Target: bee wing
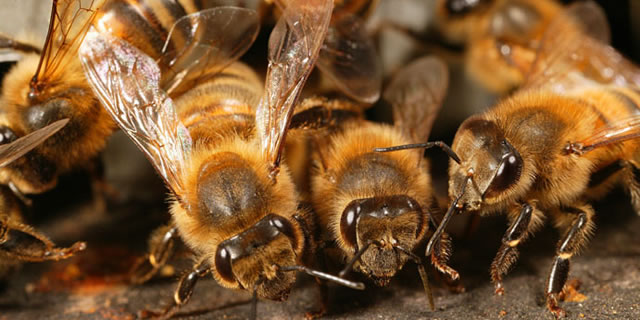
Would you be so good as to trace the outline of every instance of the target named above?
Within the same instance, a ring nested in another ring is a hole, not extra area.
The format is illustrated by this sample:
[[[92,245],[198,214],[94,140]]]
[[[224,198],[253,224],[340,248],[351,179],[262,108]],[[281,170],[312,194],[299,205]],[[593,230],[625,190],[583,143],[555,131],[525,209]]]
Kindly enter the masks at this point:
[[[640,138],[640,115],[634,115],[611,123],[597,130],[591,135],[579,141],[573,143],[573,147],[577,146],[579,148],[579,152],[586,152],[601,147],[616,143],[620,143],[632,139]]]
[[[333,0],[300,0],[290,2],[271,34],[269,41],[269,62],[264,94],[256,111],[256,126],[262,152],[266,160],[272,164],[275,171],[278,167],[284,140],[289,123],[293,114],[294,106],[304,84],[315,63],[326,34],[331,14]]]
[[[42,91],[46,84],[58,75],[68,62],[72,59],[76,59],[76,53],[86,33],[96,16],[102,0],[59,0],[53,2],[52,10],[48,32],[37,69],[31,84],[31,92],[36,93]]]
[[[374,44],[360,19],[352,15],[345,15],[337,21],[332,21],[318,58],[317,64],[321,71],[332,79],[345,94],[358,101],[371,104],[379,99],[382,81],[382,74]]]
[[[69,119],[61,119],[40,129],[32,132],[8,144],[0,145],[0,167],[3,167],[21,157],[39,145],[61,129],[69,122]]]
[[[432,127],[448,88],[449,75],[446,63],[434,56],[427,56],[413,62],[399,71],[393,78],[384,92],[384,99],[392,105],[394,121],[394,125],[403,130],[412,139],[412,143],[422,142],[427,140]]]
[[[608,21],[605,13],[601,7],[592,1],[586,1],[581,3],[577,3],[569,6],[564,10],[565,14],[570,16],[577,24],[584,33],[592,38],[597,40],[605,44],[609,44],[611,40],[611,33]]]
[[[535,60],[525,82],[524,88],[544,88],[560,93],[580,88],[597,85],[640,86],[640,71],[613,48],[587,35],[580,25],[579,19],[586,19],[593,24],[603,19],[585,18],[589,13],[600,10],[596,5],[590,2],[576,4],[559,14],[550,24],[544,35]],[[606,28],[606,26],[591,25],[589,29]]]
[[[160,69],[152,59],[125,41],[107,34],[101,34],[91,28],[80,50],[80,58],[87,78],[98,98],[120,127],[144,153],[175,194],[179,196],[183,188],[181,177],[191,150],[191,139],[187,130],[178,118],[172,101],[160,87]]]
[[[218,7],[200,11],[178,19],[169,32],[159,64],[162,69],[163,78],[161,86],[170,94],[180,86],[188,87],[190,82],[199,79],[204,75],[212,75],[218,72],[244,54],[249,48],[257,36],[260,26],[259,15],[253,10],[235,7]]]

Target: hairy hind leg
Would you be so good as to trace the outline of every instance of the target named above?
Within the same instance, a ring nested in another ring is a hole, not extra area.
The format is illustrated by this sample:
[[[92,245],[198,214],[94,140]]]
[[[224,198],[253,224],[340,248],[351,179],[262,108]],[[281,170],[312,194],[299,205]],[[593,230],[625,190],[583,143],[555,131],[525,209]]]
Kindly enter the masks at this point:
[[[15,259],[19,261],[29,261],[36,262],[48,260],[58,260],[65,259],[86,248],[86,243],[82,242],[75,242],[72,246],[64,248],[55,247],[55,244],[45,236],[26,224],[12,222],[10,218],[0,219],[0,251],[6,257]]]
[[[562,228],[566,230],[558,245],[547,282],[546,297],[546,304],[548,309],[558,318],[566,315],[565,311],[558,306],[559,297],[567,281],[570,268],[570,258],[577,253],[586,242],[594,227],[593,220],[593,209],[587,205],[564,208],[554,214],[554,221],[557,227]]]

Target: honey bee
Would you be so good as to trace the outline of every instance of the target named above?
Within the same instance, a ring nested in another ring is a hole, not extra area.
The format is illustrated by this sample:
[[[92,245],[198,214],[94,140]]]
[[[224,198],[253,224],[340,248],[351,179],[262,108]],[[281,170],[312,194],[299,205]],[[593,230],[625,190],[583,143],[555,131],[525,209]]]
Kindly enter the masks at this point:
[[[350,99],[329,99],[317,96],[306,97],[297,107],[289,125],[294,134],[289,134],[284,152],[288,167],[302,202],[309,202],[309,166],[313,141],[310,137],[347,119],[361,118],[363,107],[379,99],[382,79],[374,43],[369,36],[361,20],[356,16],[343,12],[338,16],[334,15],[339,8],[334,8],[328,31],[320,50],[316,64],[325,77],[333,80],[333,86]],[[159,228],[151,236],[149,241],[151,250],[146,256],[135,264],[131,272],[131,282],[136,283],[143,283],[155,275],[167,262],[173,253],[174,241],[178,236],[177,227],[170,225]],[[248,106],[257,106],[260,98],[262,85],[255,74],[246,67],[236,68],[241,65],[233,65],[224,71],[226,76],[217,76],[216,82],[219,86],[244,87],[238,93],[221,90],[217,92],[207,91],[197,96],[206,96],[215,101],[231,96],[242,100]],[[200,130],[209,135],[218,134],[216,130],[203,126]],[[215,43],[226,45],[233,42],[230,36]],[[282,12],[288,3],[279,0],[275,3]],[[247,136],[254,133],[248,124],[244,131]],[[248,111],[246,121],[253,120],[253,111]],[[194,103],[193,109],[202,108],[198,103]],[[193,97],[197,94],[191,93],[187,97]],[[238,83],[237,79],[243,79],[243,83]],[[239,34],[237,39],[243,39]]]
[[[408,261],[416,262],[432,310],[433,302],[424,266],[425,260],[412,252],[423,242],[430,226],[437,226],[432,215],[433,195],[427,160],[416,150],[386,154],[374,152],[374,148],[422,141],[427,138],[436,115],[447,90],[448,76],[446,65],[435,57],[426,57],[413,62],[398,73],[384,92],[384,98],[393,106],[394,126],[364,121],[353,121],[344,124],[342,129],[322,142],[323,147],[315,149],[314,168],[312,175],[312,203],[319,216],[320,224],[333,242],[337,243],[348,263],[341,276],[353,267],[369,277],[379,286],[386,285],[395,274]],[[437,269],[455,279],[459,273],[446,265],[449,251],[446,239],[441,242],[440,250],[429,257]]]
[[[194,2],[142,1],[109,0],[103,1],[59,0],[53,2],[49,29],[43,49],[36,50],[6,37],[0,39],[0,47],[23,51],[25,55],[5,77],[2,90],[3,113],[0,117],[0,132],[7,139],[31,132],[61,118],[69,118],[70,124],[54,137],[23,158],[0,169],[0,184],[8,185],[17,196],[28,200],[23,194],[44,192],[54,187],[59,175],[79,167],[90,167],[116,125],[95,96],[86,80],[77,56],[78,48],[90,26],[129,41],[157,60],[163,71],[162,87],[174,95],[193,85],[192,79],[214,75],[245,52],[257,36],[259,21],[254,11],[235,7],[219,7],[196,11],[204,8]],[[213,44],[225,43],[229,46],[216,46],[217,54],[210,56]],[[220,32],[213,34],[204,31],[214,27]],[[237,37],[238,41],[224,41],[228,37]],[[94,188],[99,191],[100,181],[96,181]],[[172,72],[179,69],[180,73]]]
[[[197,25],[203,21],[228,21],[221,19],[204,19],[203,16],[213,15],[220,16],[235,14],[233,21],[240,20],[238,31],[257,35],[258,22],[256,17],[243,9],[219,9],[185,17],[177,21],[175,17],[183,16],[187,9],[176,3],[157,3],[154,12],[151,5],[143,2],[135,3],[117,0],[98,1],[60,0],[53,2],[50,25],[45,44],[39,55],[33,54],[25,56],[6,76],[3,84],[2,99],[6,107],[2,119],[7,134],[30,132],[62,117],[69,117],[71,122],[60,134],[40,147],[25,161],[14,163],[0,171],[0,183],[12,185],[22,193],[40,193],[52,188],[60,174],[91,161],[104,146],[106,139],[115,127],[112,120],[93,95],[84,77],[76,55],[78,47],[89,27],[95,23],[97,28],[132,41],[155,58],[161,58],[160,65],[166,69],[180,68],[185,71],[179,75],[166,71],[162,84],[170,91],[175,90],[178,84],[187,82],[190,70],[179,64],[190,63],[189,68],[205,70],[212,66],[220,70],[225,64],[218,61],[201,61],[200,57],[206,49],[206,45],[225,36],[203,35],[204,26]],[[234,48],[221,48],[241,54],[250,44],[255,35],[247,37],[246,43],[240,43]],[[198,26],[197,31],[189,32],[192,25]],[[157,25],[158,20],[166,24]]]
[[[595,4],[588,2],[571,6],[548,26],[530,74],[523,88],[484,113],[469,118],[458,129],[452,147],[461,159],[460,163],[450,161],[449,176],[449,193],[452,203],[437,231],[441,232],[454,212],[471,212],[481,216],[496,212],[506,212],[510,222],[499,250],[491,266],[491,276],[497,294],[502,295],[504,291],[502,280],[519,256],[517,247],[548,218],[562,232],[546,284],[546,307],[557,317],[565,316],[565,312],[557,303],[567,280],[571,258],[585,245],[594,228],[594,211],[588,201],[599,197],[615,183],[622,183],[628,190],[636,212],[640,212],[640,185],[638,181],[638,153],[640,124],[640,70],[612,48],[589,36],[573,25],[598,10]],[[437,244],[437,238],[432,238],[427,247],[427,253]]]
[[[22,222],[21,203],[7,186],[0,186],[0,276],[4,276],[11,268],[24,261],[32,261],[59,260],[67,258],[80,251],[85,250],[86,244],[82,242],[78,242],[67,248],[57,248],[51,240]],[[3,143],[0,147],[0,167],[3,167],[20,158],[60,130],[68,123],[69,119],[62,119],[19,138],[2,135]]]
[[[439,27],[444,36],[455,42],[466,44],[465,64],[471,77],[493,92],[506,93],[522,84],[535,58],[542,36],[550,22],[563,10],[562,5],[553,0],[536,1],[532,0],[438,0],[436,15]],[[595,28],[594,25],[602,26],[607,18],[601,10],[592,12],[583,23],[574,25],[583,29],[592,36],[609,43],[609,28]]]
[[[310,212],[299,206],[297,193],[286,164],[281,161],[286,136],[298,96],[318,56],[328,28],[333,2],[329,0],[301,1],[290,2],[271,34],[269,41],[269,64],[263,93],[256,92],[261,86],[251,84],[258,80],[247,77],[251,70],[240,64],[229,68],[247,68],[234,75],[226,75],[226,71],[208,81],[198,81],[198,85],[176,97],[175,103],[161,87],[161,70],[151,58],[122,39],[92,30],[88,34],[80,51],[81,60],[87,77],[99,99],[120,127],[146,155],[171,191],[172,232],[177,233],[198,257],[193,269],[181,278],[172,303],[160,316],[168,317],[189,300],[198,279],[210,274],[224,287],[248,290],[254,295],[252,313],[254,319],[257,298],[281,301],[286,299],[295,281],[295,271],[300,271],[356,289],[364,289],[362,285],[312,269],[310,265],[314,252],[314,219]],[[165,252],[166,247],[160,246],[156,251]]]

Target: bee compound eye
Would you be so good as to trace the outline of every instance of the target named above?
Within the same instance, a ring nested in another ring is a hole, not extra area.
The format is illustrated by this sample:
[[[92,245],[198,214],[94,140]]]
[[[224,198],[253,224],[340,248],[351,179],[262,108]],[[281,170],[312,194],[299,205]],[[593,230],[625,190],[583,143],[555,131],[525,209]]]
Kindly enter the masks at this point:
[[[234,282],[235,280],[231,264],[232,261],[230,252],[224,246],[220,246],[217,250],[215,258],[215,265],[217,273],[225,280],[230,282]]]
[[[502,158],[495,175],[485,195],[488,197],[492,197],[507,189],[516,183],[520,178],[522,170],[522,160],[520,156],[517,152],[509,152]]]
[[[361,209],[360,203],[356,201],[352,201],[345,209],[341,217],[340,228],[341,234],[343,238],[347,244],[352,246],[357,249],[357,226],[358,216],[360,215]]]
[[[298,242],[297,244],[297,239],[295,235],[294,229],[290,222],[286,219],[282,217],[278,216],[274,216],[271,220],[271,224],[281,233],[287,236],[293,243],[294,248],[297,248]]]
[[[0,126],[0,145],[9,143],[14,141],[18,138],[17,136],[12,129],[6,126]]]

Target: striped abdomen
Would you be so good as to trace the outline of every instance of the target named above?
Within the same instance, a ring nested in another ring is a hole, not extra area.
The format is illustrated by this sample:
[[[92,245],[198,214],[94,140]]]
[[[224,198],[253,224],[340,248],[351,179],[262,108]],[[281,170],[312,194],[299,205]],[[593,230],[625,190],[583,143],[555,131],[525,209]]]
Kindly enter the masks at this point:
[[[581,94],[581,98],[588,101],[590,110],[598,115],[599,124],[603,129],[611,125],[616,126],[616,123],[628,117],[640,115],[640,90],[624,87],[605,87],[586,91]],[[620,144],[612,144],[605,147],[609,152],[603,153],[609,157],[602,158],[602,152],[597,157],[602,161],[598,161],[596,169],[590,180],[589,187],[595,187],[604,182],[616,173],[623,168],[621,161],[632,159],[640,144],[638,140],[634,139]]]
[[[614,124],[619,121],[632,116],[636,116],[640,114],[640,91],[625,87],[603,87],[595,89],[582,91],[575,96],[587,102],[589,110],[597,115],[600,123],[597,125],[605,127]]]
[[[100,31],[109,33],[132,44],[154,59],[159,58],[171,28],[178,19],[184,16],[208,8],[199,0],[159,0],[155,1],[145,0],[106,0],[97,17],[94,24]],[[170,43],[167,52],[175,48],[180,48],[183,44],[183,37],[173,37],[174,42]]]
[[[237,133],[248,137],[253,129],[256,109],[262,95],[262,83],[253,70],[241,62],[236,62],[205,82],[186,92],[176,99],[176,106],[179,117],[191,134],[195,142],[200,139],[219,140],[233,133]]]

